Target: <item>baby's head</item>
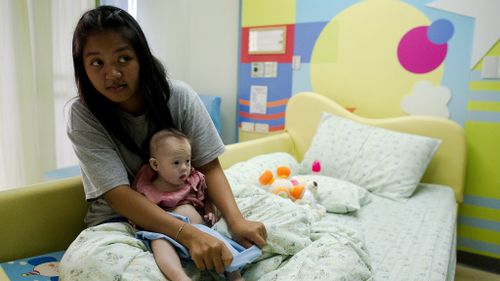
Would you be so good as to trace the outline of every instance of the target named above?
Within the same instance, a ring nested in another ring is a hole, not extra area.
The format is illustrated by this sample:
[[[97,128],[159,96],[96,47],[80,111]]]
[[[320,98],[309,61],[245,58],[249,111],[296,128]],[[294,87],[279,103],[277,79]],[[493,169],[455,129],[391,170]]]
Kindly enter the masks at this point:
[[[159,131],[152,136],[150,143],[150,156],[149,163],[152,169],[158,173],[160,181],[161,180],[172,187],[180,186],[185,183],[191,172],[191,146],[188,137],[182,133],[174,129],[165,129]]]

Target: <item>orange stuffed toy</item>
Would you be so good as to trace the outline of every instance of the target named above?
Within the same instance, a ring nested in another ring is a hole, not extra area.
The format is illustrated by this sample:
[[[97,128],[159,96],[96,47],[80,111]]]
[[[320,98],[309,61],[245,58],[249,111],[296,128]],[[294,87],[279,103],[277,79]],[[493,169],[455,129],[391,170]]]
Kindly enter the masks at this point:
[[[269,170],[263,171],[259,178],[259,182],[262,186],[265,189],[269,192],[279,196],[283,198],[288,198],[294,201],[301,199],[304,195],[305,191],[305,187],[302,183],[295,179],[290,179],[291,169],[287,166],[277,166],[276,173],[277,177],[275,180],[273,172]]]

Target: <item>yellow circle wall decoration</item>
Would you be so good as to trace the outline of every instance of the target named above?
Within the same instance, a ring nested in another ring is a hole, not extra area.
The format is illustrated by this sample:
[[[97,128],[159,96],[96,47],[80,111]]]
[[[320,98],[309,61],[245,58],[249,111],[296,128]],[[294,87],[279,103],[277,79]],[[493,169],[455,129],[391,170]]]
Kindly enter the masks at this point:
[[[311,82],[313,91],[326,96],[338,102],[347,108],[352,108],[354,113],[362,116],[380,118],[406,115],[401,108],[401,101],[404,96],[409,95],[414,85],[419,81],[426,80],[435,85],[440,85],[443,74],[443,64],[429,72],[422,74],[417,74],[410,72],[401,66],[397,54],[398,45],[401,39],[407,32],[416,27],[429,25],[430,21],[422,12],[412,6],[397,0],[367,0],[351,6],[334,17],[323,29],[315,44],[311,58]]]

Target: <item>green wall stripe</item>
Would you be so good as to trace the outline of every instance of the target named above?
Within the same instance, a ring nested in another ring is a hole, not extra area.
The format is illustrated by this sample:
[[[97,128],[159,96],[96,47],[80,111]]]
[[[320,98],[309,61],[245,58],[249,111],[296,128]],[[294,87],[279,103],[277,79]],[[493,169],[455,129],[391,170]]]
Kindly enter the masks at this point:
[[[492,91],[500,91],[500,82],[498,81],[471,81],[469,84],[469,89],[475,91],[485,90]]]
[[[500,222],[497,222],[492,220],[488,220],[464,216],[460,216],[457,223],[461,224],[479,228],[486,229],[498,232],[500,236]]]
[[[465,204],[461,204],[459,210],[459,216],[464,216],[482,219],[490,220],[498,222],[500,222],[500,210],[496,209],[488,208],[480,206]]]
[[[478,101],[469,101],[467,104],[467,109],[473,111],[492,111],[499,112],[500,110],[500,102],[479,101]]]

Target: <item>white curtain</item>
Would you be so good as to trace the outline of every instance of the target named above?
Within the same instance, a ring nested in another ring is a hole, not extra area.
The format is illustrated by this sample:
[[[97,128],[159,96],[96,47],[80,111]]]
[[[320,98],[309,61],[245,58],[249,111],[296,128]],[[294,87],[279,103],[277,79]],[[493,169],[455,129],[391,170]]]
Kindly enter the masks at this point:
[[[90,0],[71,1],[59,0],[0,0],[0,181],[0,190],[42,181],[44,172],[68,165],[77,164],[65,133],[65,122],[63,112],[64,103],[76,94],[73,77],[71,54],[71,43],[72,31],[82,12],[94,6],[96,1]]]
[[[77,164],[77,159],[74,153],[70,142],[66,135],[66,129],[65,106],[68,100],[78,95],[74,78],[74,73],[72,59],[72,39],[74,28],[78,20],[83,12],[95,6],[95,0],[73,0],[69,1],[65,0],[52,0],[52,14],[57,16],[52,16],[52,30],[53,34],[58,36],[52,36],[53,64],[53,71],[55,110],[55,126],[56,164],[57,168],[65,167]]]

